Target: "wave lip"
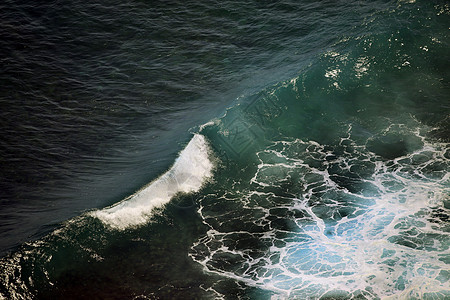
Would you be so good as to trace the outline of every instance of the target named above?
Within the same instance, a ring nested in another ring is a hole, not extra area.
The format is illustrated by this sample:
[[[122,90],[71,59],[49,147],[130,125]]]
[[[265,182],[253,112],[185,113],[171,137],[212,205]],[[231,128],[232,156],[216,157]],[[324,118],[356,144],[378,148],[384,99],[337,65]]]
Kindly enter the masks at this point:
[[[180,153],[172,167],[165,173],[138,192],[115,205],[91,213],[91,215],[98,218],[105,224],[115,229],[121,230],[146,223],[153,210],[166,204],[178,193],[186,193],[197,192],[211,175],[212,177],[213,164],[209,157],[210,150],[207,142],[203,135],[196,133],[189,143]]]

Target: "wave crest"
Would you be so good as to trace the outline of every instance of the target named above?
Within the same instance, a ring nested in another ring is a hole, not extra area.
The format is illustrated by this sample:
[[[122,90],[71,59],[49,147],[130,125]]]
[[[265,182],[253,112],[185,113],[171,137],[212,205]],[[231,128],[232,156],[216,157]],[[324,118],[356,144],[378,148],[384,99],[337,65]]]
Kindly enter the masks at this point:
[[[202,186],[212,175],[213,163],[209,158],[209,146],[204,136],[196,133],[189,143],[180,153],[173,166],[165,173],[138,192],[119,203],[99,211],[92,212],[91,215],[98,218],[105,224],[115,229],[123,230],[129,227],[136,226],[146,223],[153,210],[166,204],[178,193],[189,193],[199,191]]]

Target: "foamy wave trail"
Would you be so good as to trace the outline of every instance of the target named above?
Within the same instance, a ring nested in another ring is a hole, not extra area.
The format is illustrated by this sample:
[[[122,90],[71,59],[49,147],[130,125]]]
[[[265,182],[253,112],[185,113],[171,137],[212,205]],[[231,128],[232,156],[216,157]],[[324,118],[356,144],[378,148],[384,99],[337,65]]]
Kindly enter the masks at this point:
[[[408,129],[401,125],[389,125],[382,136],[402,132],[415,139],[418,149],[391,159],[384,159],[370,150],[371,137],[364,144],[356,143],[358,132],[352,126],[337,144],[332,146],[299,139],[278,141],[257,153],[259,162],[248,187],[238,190],[212,193],[202,200],[199,212],[211,230],[192,247],[191,257],[203,266],[206,271],[236,280],[273,292],[273,299],[385,299],[445,299],[448,295],[448,271],[449,243],[448,224],[449,164],[447,143],[430,143],[420,134],[420,130]]]
[[[169,202],[177,193],[189,193],[199,191],[203,184],[212,176],[213,164],[209,157],[210,152],[208,143],[202,134],[195,134],[189,143],[180,153],[173,166],[165,173],[140,191],[117,204],[99,211],[92,212],[91,215],[98,218],[105,224],[115,229],[122,230],[129,227],[145,224],[149,219],[154,209],[161,207]]]

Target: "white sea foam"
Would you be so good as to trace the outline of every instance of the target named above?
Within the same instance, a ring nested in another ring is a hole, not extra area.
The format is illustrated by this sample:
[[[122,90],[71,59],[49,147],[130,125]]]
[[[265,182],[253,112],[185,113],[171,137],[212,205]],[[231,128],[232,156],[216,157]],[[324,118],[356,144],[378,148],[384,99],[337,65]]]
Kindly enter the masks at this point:
[[[341,155],[333,155],[333,151],[313,141],[281,141],[257,154],[260,161],[258,168],[250,182],[252,189],[234,195],[230,192],[222,196],[214,195],[201,201],[200,214],[212,229],[192,247],[191,257],[203,266],[206,271],[244,282],[248,285],[271,291],[274,299],[339,298],[388,299],[446,299],[449,283],[446,258],[449,254],[448,226],[442,219],[450,212],[443,203],[448,199],[449,185],[447,143],[428,143],[418,130],[409,133],[422,140],[423,146],[415,151],[391,160],[384,160],[352,140],[350,127],[347,138],[342,138],[340,145]],[[245,211],[242,217],[223,209],[219,214],[214,205],[229,206],[232,211]],[[351,172],[359,172],[359,177],[347,177],[347,181],[341,180]],[[391,131],[398,127],[391,126],[386,130]]]
[[[209,146],[203,135],[195,134],[189,143],[180,153],[174,164],[169,170],[147,186],[133,195],[119,203],[110,207],[90,213],[94,216],[98,218],[104,223],[113,228],[122,230],[129,227],[143,224],[147,222],[152,213],[155,208],[161,207],[169,202],[173,196],[179,193],[186,193],[195,192],[199,190],[208,178],[212,177],[213,164],[209,157]]]

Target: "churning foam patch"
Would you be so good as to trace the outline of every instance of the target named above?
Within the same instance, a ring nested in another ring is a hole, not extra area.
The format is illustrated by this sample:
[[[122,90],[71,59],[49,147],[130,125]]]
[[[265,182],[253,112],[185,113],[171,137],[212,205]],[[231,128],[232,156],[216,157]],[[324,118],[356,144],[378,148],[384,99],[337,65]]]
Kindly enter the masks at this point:
[[[272,299],[448,299],[450,282],[448,268],[449,246],[447,217],[449,210],[444,204],[449,195],[448,144],[428,141],[417,130],[409,132],[423,142],[421,148],[393,159],[384,159],[353,141],[350,126],[347,138],[342,138],[339,147],[334,148],[311,141],[296,140],[280,141],[257,153],[260,162],[247,191],[229,191],[223,195],[214,194],[201,200],[199,213],[210,229],[191,249],[190,256],[208,272],[230,278],[273,293]],[[241,215],[227,213],[226,207],[233,211],[243,211]],[[217,205],[224,213],[218,213]],[[387,130],[395,130],[394,125]]]
[[[174,164],[169,170],[140,191],[119,203],[110,207],[97,211],[91,213],[91,215],[98,218],[105,224],[113,228],[121,230],[146,223],[151,215],[153,210],[166,204],[178,193],[187,193],[196,192],[200,189],[207,179],[212,176],[213,164],[209,158],[209,146],[203,135],[195,134],[189,143],[180,153]]]

